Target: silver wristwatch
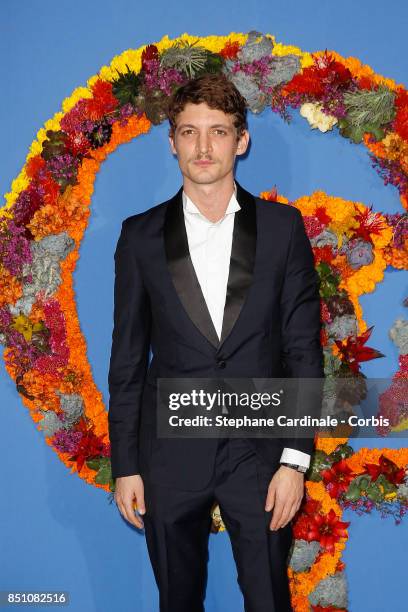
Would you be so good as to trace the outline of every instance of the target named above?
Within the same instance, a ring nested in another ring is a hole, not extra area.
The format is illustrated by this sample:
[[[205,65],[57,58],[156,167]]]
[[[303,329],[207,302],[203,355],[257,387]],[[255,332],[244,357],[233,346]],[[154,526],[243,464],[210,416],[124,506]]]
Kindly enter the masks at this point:
[[[283,465],[292,468],[298,471],[299,472],[303,473],[307,472],[308,468],[304,466],[296,464],[284,462],[280,462],[282,466]]]

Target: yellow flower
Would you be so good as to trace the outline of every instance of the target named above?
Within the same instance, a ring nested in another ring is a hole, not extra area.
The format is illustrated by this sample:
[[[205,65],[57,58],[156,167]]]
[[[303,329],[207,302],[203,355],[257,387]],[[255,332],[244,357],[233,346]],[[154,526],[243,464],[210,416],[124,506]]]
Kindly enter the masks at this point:
[[[13,322],[10,326],[15,329],[19,332],[23,334],[24,338],[28,341],[30,341],[32,337],[33,332],[43,329],[43,324],[39,322],[33,324],[28,317],[21,313],[18,316],[13,318]]]

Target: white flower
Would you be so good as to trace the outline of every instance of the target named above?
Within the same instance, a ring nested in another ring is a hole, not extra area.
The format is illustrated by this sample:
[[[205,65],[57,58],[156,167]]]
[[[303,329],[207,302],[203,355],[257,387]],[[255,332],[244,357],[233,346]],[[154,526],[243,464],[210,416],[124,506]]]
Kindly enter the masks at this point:
[[[322,112],[322,105],[315,103],[303,103],[300,108],[300,114],[306,118],[312,128],[318,128],[322,132],[326,132],[332,129],[337,122],[337,118],[333,116],[330,116]]]

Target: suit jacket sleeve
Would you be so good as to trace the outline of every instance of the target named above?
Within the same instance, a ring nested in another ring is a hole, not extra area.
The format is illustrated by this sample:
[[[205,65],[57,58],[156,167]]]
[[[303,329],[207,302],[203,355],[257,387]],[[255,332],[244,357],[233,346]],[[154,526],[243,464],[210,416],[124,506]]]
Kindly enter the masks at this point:
[[[311,245],[305,229],[302,214],[297,208],[293,208],[294,216],[281,299],[281,359],[285,378],[324,378],[324,360],[320,337],[321,326],[320,312],[319,277],[314,265],[314,257]],[[308,438],[284,438],[284,446],[311,454],[314,448],[314,439]],[[321,401],[317,401],[317,405],[304,407],[304,413],[320,416]],[[300,401],[302,401],[302,395],[300,386]]]
[[[128,219],[124,219],[114,255],[115,262],[114,307],[112,341],[108,379],[109,393],[109,404],[108,421],[111,450],[111,466],[113,478],[138,474],[138,430],[142,396],[149,356],[151,323],[151,314],[149,298],[143,283],[139,265],[136,259],[134,236],[130,236]]]

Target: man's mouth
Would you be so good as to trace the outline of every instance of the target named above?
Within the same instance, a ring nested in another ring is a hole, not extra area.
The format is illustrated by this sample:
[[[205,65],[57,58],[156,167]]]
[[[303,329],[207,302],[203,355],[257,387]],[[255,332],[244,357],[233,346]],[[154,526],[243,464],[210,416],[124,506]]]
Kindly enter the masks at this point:
[[[200,166],[204,166],[211,165],[213,162],[210,160],[198,160],[194,161],[195,164]]]

